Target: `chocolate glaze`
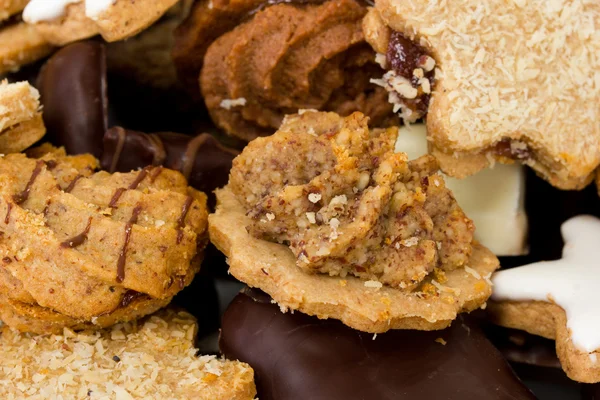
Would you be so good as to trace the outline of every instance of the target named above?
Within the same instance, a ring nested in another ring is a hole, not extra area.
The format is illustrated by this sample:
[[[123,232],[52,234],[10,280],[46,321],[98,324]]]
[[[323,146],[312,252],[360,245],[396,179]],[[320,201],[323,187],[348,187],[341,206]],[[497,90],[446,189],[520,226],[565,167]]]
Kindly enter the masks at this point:
[[[518,330],[505,328],[492,325],[487,325],[484,329],[487,336],[492,342],[501,352],[508,361],[536,366],[561,369],[561,365],[556,354],[555,345],[555,341],[547,339]]]
[[[581,399],[584,400],[600,400],[600,383],[595,383],[597,384],[582,384],[581,393]]]
[[[182,207],[181,213],[177,221],[177,238],[176,240],[177,244],[180,244],[183,238],[183,230],[185,226],[185,219],[189,211],[191,205],[193,201],[193,199],[191,196],[187,196],[187,197]]]
[[[82,244],[87,240],[87,236],[90,230],[92,221],[92,220],[91,216],[88,220],[87,224],[83,232],[61,243],[60,246],[64,248],[74,248]]]
[[[377,335],[352,330],[336,320],[321,320],[298,312],[285,314],[262,292],[246,289],[235,298],[223,316],[220,347],[225,357],[246,362],[253,366],[260,400],[352,399],[412,399],[478,400],[483,399],[536,399],[529,390],[519,381],[501,355],[485,337],[473,321],[461,316],[447,330],[430,332],[399,330]],[[435,341],[439,338],[446,340],[445,346]]]
[[[153,168],[152,166],[145,166],[136,177],[133,182],[129,185],[128,189],[131,190],[135,190],[139,185],[146,177],[148,174],[149,170]]]
[[[199,190],[209,193],[227,183],[232,161],[239,152],[221,145],[218,140],[208,134],[202,134],[195,137],[169,132],[164,132],[151,135],[141,132],[115,127],[108,130],[104,136],[104,154],[102,158],[102,168],[112,172],[126,172],[149,165],[159,165],[181,171],[188,180],[190,185]]]
[[[16,204],[19,205],[26,201],[29,197],[31,189],[35,181],[39,175],[42,171],[42,167],[46,164],[42,160],[38,160],[30,178],[24,190],[21,193],[13,195],[13,199]]]
[[[134,224],[136,224],[140,213],[142,209],[141,205],[136,205],[132,212],[132,215],[130,219],[126,224],[125,231],[125,235],[124,242],[120,251],[117,266],[117,274],[116,281],[120,283],[124,281],[125,275],[125,271],[126,255],[128,248],[130,242],[132,229]]]
[[[91,153],[99,158],[102,151],[102,139],[108,123],[107,114],[108,103],[106,91],[106,71],[105,48],[102,43],[94,41],[86,41],[68,45],[56,52],[46,63],[41,70],[38,78],[37,85],[41,95],[41,101],[44,106],[43,118],[47,129],[46,139],[57,145],[64,146],[68,154]]]

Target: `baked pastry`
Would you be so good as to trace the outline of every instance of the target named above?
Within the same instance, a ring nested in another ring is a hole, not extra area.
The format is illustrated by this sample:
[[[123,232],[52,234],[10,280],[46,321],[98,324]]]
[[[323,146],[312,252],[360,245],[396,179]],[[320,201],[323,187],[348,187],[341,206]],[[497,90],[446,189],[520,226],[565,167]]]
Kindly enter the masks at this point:
[[[8,155],[0,159],[0,230],[2,234],[0,249],[2,267],[0,271],[0,317],[7,324],[20,330],[40,333],[61,332],[64,326],[74,329],[95,329],[141,317],[167,305],[172,297],[190,283],[199,268],[206,240],[205,233],[207,220],[206,195],[188,187],[185,178],[177,171],[150,167],[128,173],[94,172],[99,162],[91,155],[65,156],[64,150],[47,146],[30,153],[39,158],[29,158],[23,154]]]
[[[42,119],[41,108],[39,100],[39,92],[33,87],[26,82],[22,82],[9,84],[5,81],[0,81],[0,153],[4,154],[20,152],[26,149],[35,143],[44,136],[46,130]]]
[[[0,0],[0,76],[19,69],[23,65],[33,62],[46,56],[51,52],[53,48],[36,29],[26,24],[21,21],[21,12],[25,7],[29,0]]]
[[[384,332],[390,329],[441,329],[449,325],[459,312],[470,311],[483,305],[492,291],[488,277],[499,265],[492,252],[472,241],[473,225],[457,204],[437,170],[435,158],[427,156],[408,162],[405,153],[392,153],[398,128],[369,131],[366,117],[358,112],[344,119],[334,113],[309,112],[288,116],[279,131],[271,137],[254,139],[234,161],[229,183],[225,188],[217,191],[217,210],[209,219],[210,240],[228,257],[231,274],[248,285],[264,290],[284,309],[298,310],[322,318],[335,318],[356,329],[368,332]]]
[[[507,162],[518,161],[530,166],[553,185],[563,189],[579,189],[591,182],[593,172],[600,163],[600,126],[596,120],[600,109],[600,85],[597,85],[599,61],[594,55],[600,53],[600,38],[596,32],[600,21],[600,3],[593,1],[563,0],[556,2],[514,2],[506,4],[488,0],[438,3],[411,1],[377,0],[376,6],[364,20],[365,36],[384,62],[388,73],[374,81],[389,90],[406,120],[411,121],[426,114],[431,150],[439,160],[443,171],[459,178],[476,173],[494,161]]]
[[[262,0],[222,1],[203,0],[196,3],[189,17],[177,31],[173,57],[186,86],[196,88],[199,76],[203,98],[215,124],[226,132],[248,141],[256,137],[271,134],[279,127],[285,114],[295,113],[300,109],[315,109],[332,111],[348,116],[352,111],[361,111],[370,116],[373,126],[382,126],[396,122],[387,99],[385,90],[369,85],[369,78],[381,71],[374,59],[375,54],[364,41],[360,23],[367,10],[365,4],[358,0],[329,0],[322,2],[270,2]]]
[[[180,171],[185,177],[191,186],[210,195],[217,188],[224,186],[227,182],[233,159],[238,155],[239,151],[224,146],[214,137],[206,133],[195,136],[191,136],[170,132],[162,132],[150,134],[126,129],[119,127],[113,127],[104,134],[104,150],[101,164],[102,168],[112,173],[117,171],[124,172],[150,165],[162,165],[168,168]]]
[[[550,339],[556,339],[556,351],[562,367],[570,378],[579,382],[592,383],[600,382],[600,364],[596,361],[600,351],[600,336],[597,329],[599,322],[596,306],[596,295],[598,283],[597,240],[600,235],[600,219],[590,216],[578,216],[564,223],[561,230],[565,241],[562,260],[535,263],[498,272],[493,276],[494,290],[489,310],[493,321],[503,326],[519,329]]]
[[[100,34],[106,41],[111,42],[124,39],[133,36],[148,27],[161,17],[170,8],[179,0],[142,0],[130,1],[124,0],[104,1],[86,0],[60,1],[50,3],[46,0],[30,0],[23,12],[23,19],[28,23],[34,25],[37,31],[50,43],[61,46],[79,40],[91,37]]]
[[[501,355],[486,338],[472,318],[461,317],[444,331],[426,332],[404,330],[375,335],[367,334],[349,328],[337,321],[330,320],[324,321],[299,313],[282,313],[267,295],[256,290],[245,289],[231,302],[224,315],[219,345],[226,358],[248,362],[255,371],[259,398],[266,400],[299,400],[308,399],[351,400],[373,399],[384,400],[445,399],[449,400],[490,399],[518,400],[535,398],[518,379]]]
[[[37,87],[39,88],[44,109],[43,118],[48,130],[47,140],[59,146],[65,147],[67,154],[73,155],[90,153],[99,159],[102,155],[102,138],[108,126],[108,106],[105,45],[96,41],[83,41],[68,45],[60,49],[44,63],[37,78]]]
[[[253,400],[256,393],[252,370],[247,364],[219,359],[214,356],[198,356],[194,344],[198,327],[195,318],[188,313],[168,309],[157,313],[143,320],[116,325],[112,328],[95,332],[88,331],[76,333],[67,328],[56,335],[34,336],[20,333],[5,326],[1,329],[0,342],[0,354],[4,368],[0,369],[0,395],[4,398],[114,398],[121,399],[144,398],[172,398],[210,400]]]

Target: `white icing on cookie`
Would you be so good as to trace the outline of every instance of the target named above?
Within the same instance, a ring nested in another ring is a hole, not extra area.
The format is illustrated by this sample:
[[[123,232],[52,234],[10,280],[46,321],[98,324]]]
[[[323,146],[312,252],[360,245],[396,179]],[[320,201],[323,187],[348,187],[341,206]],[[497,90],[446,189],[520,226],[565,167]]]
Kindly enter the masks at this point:
[[[600,349],[600,310],[599,306],[600,292],[600,219],[592,216],[582,215],[570,219],[562,225],[561,232],[565,242],[562,259],[554,261],[540,262],[495,273],[492,278],[493,284],[492,299],[496,301],[551,301],[563,308],[566,313],[568,330],[570,328],[572,343],[580,350],[590,353]]]
[[[50,21],[62,17],[65,13],[66,7],[70,4],[81,2],[83,0],[31,0],[25,8],[23,12],[23,19],[29,23],[36,23],[42,21]],[[85,0],[85,12],[87,17],[94,19],[112,5],[117,0]]]

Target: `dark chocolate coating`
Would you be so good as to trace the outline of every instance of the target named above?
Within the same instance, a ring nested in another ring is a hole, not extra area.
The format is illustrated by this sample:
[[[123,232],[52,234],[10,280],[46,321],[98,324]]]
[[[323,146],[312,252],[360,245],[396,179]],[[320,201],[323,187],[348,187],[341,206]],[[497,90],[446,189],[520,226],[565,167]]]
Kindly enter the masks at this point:
[[[119,127],[113,127],[104,134],[104,153],[102,159],[102,168],[111,172],[119,171],[126,172],[149,165],[162,165],[169,168],[181,171],[188,180],[191,186],[206,193],[210,193],[216,188],[223,186],[227,183],[233,159],[239,152],[221,145],[219,141],[208,134],[202,134],[195,137],[171,132],[164,132],[153,134],[148,134]]]
[[[517,399],[536,399],[533,395],[518,379],[501,355],[485,337],[477,325],[467,318],[460,317],[446,330],[434,332],[398,330],[376,335],[356,331],[335,320],[322,320],[300,313],[281,313],[278,306],[270,303],[270,298],[261,292],[246,289],[238,294],[224,314],[219,347],[227,358],[241,360],[251,365],[255,372],[258,396],[262,400],[337,400],[359,400],[442,399],[446,400]],[[435,340],[439,338],[446,340],[445,346]]]
[[[582,384],[581,395],[581,399],[584,400],[600,400],[600,383],[595,383],[597,384]]]
[[[527,332],[519,330],[501,327],[489,324],[484,327],[484,331],[488,337],[508,361],[523,364],[560,369],[561,365],[556,354],[555,341],[527,333]]]
[[[37,85],[41,95],[41,101],[44,106],[43,117],[47,130],[46,139],[59,146],[64,146],[68,154],[90,153],[99,158],[102,153],[102,140],[108,124],[108,101],[106,91],[106,67],[105,48],[102,43],[94,41],[87,41],[71,44],[57,51],[46,63],[42,68],[39,75]]]

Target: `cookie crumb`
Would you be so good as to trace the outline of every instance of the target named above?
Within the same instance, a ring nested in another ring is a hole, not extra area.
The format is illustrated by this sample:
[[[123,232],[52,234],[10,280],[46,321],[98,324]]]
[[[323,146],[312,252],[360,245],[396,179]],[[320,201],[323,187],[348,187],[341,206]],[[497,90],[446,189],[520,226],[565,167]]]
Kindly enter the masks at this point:
[[[447,343],[448,342],[443,339],[444,338],[438,337],[440,338],[435,339],[435,342],[439,343],[445,346]]]
[[[308,196],[308,200],[313,203],[315,203],[315,204],[321,200],[322,196],[321,194],[317,193],[310,193]]]
[[[378,281],[370,280],[369,281],[365,281],[364,284],[365,287],[373,288],[377,288],[378,289],[382,287],[382,283]]]
[[[236,99],[225,99],[221,101],[220,106],[222,108],[229,110],[233,107],[244,106],[246,105],[246,99],[244,98],[238,98]]]

